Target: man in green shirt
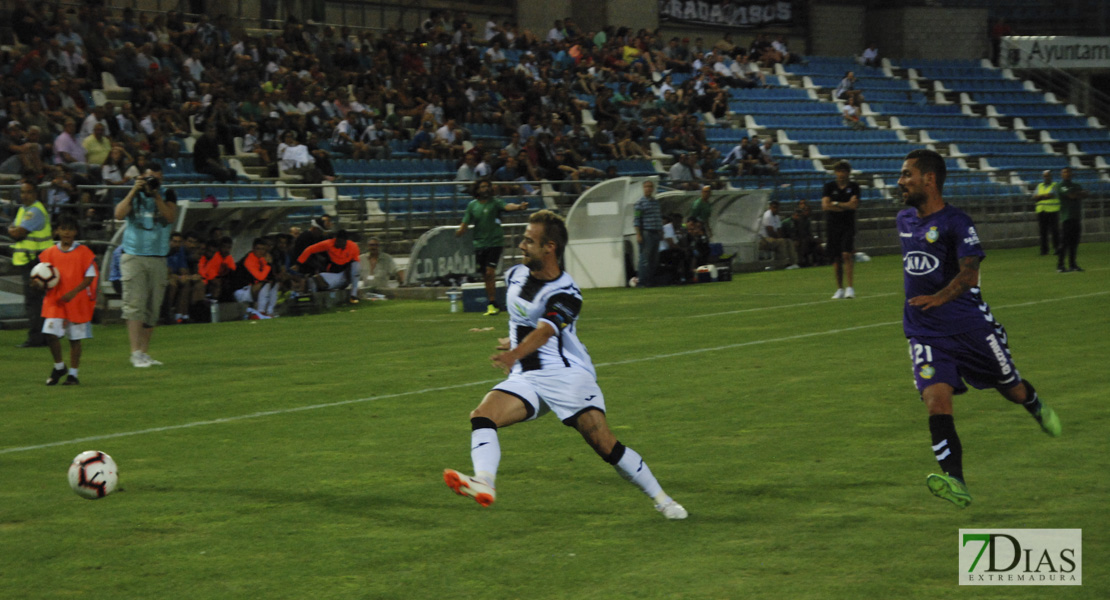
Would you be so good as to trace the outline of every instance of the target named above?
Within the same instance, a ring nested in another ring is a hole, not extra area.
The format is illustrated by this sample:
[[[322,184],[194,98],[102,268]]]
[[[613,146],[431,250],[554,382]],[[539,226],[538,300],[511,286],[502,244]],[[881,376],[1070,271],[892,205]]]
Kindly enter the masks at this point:
[[[1057,190],[1060,203],[1061,243],[1057,253],[1058,259],[1057,272],[1080,272],[1084,270],[1077,265],[1076,259],[1077,249],[1080,241],[1082,217],[1082,199],[1086,197],[1087,193],[1079,184],[1071,181],[1071,168],[1064,168],[1061,172],[1061,181],[1058,186]],[[1065,269],[1065,255],[1068,259],[1068,268]]]
[[[489,304],[485,315],[490,316],[498,314],[501,309],[497,306],[496,285],[496,270],[504,245],[504,236],[500,218],[501,213],[526,209],[528,205],[527,200],[518,204],[506,202],[502,199],[493,197],[491,181],[483,179],[474,184],[474,199],[467,206],[463,220],[456,233],[457,238],[465,233],[469,225],[474,225],[473,239],[478,269],[482,271]]]
[[[708,184],[701,187],[701,196],[692,204],[689,217],[696,219],[702,224],[707,237],[712,238],[712,231],[710,225],[710,219],[712,211],[710,200],[710,196],[712,189]]]

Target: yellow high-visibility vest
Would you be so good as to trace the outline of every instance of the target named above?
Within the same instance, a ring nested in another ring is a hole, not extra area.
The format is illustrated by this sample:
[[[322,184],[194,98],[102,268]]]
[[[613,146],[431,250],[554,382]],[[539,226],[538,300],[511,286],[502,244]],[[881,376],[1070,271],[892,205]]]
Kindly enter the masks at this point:
[[[1035,208],[1036,213],[1047,212],[1059,212],[1060,208],[1060,202],[1057,193],[1057,182],[1048,184],[1040,183],[1037,186],[1035,195],[1039,196],[1043,194],[1051,194],[1050,198],[1037,201]]]
[[[29,231],[27,237],[11,246],[13,254],[12,265],[17,266],[26,265],[34,260],[43,251],[53,244],[50,217],[41,201],[37,201],[31,206],[38,209],[43,214],[45,222],[44,227],[37,231]],[[25,218],[30,219],[29,211],[25,211],[25,207],[21,207],[17,213],[14,225],[22,227]]]

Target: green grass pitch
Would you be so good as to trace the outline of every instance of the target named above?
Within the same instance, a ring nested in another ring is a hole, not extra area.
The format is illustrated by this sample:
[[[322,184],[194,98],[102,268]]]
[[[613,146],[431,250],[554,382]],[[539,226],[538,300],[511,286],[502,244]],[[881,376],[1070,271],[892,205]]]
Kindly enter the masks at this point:
[[[159,328],[151,352],[165,367],[130,368],[123,326],[98,327],[86,345],[80,388],[42,386],[51,366],[46,350],[14,350],[22,332],[0,331],[0,598],[567,598],[1108,598],[1110,465],[1107,407],[1110,340],[1110,244],[1084,244],[1079,251],[1087,272],[1062,274],[1033,248],[991,251],[981,270],[984,296],[1008,330],[1017,365],[1061,416],[1065,435],[1051,440],[1024,411],[992,392],[974,391],[956,401],[956,416],[974,505],[963,511],[928,494],[924,477],[935,470],[925,411],[916,397],[901,323],[902,287],[899,257],[885,256],[857,266],[857,300],[829,301],[834,282],[829,268],[739,275],[730,283],[644,290],[588,290],[578,332],[594,358],[615,434],[645,457],[665,489],[690,510],[688,521],[671,523],[554,417],[503,429],[497,504],[487,510],[448,491],[440,476],[445,466],[470,471],[468,413],[500,375],[487,361],[506,319],[448,312],[447,302],[380,302],[311,317]],[[959,528],[1083,528],[1086,575],[1082,588],[958,588],[957,534]],[[85,501],[68,490],[65,471],[73,455],[90,448],[108,452],[120,465],[122,490],[103,500]]]

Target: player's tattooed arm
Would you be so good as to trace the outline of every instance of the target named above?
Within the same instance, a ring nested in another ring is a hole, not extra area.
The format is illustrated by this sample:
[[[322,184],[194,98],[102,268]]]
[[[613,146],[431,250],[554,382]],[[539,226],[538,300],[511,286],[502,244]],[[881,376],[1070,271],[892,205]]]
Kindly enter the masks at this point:
[[[978,285],[980,257],[976,256],[968,256],[960,259],[960,271],[945,288],[935,294],[919,296],[912,298],[908,301],[911,306],[916,306],[925,311],[944,304],[956,298]]]

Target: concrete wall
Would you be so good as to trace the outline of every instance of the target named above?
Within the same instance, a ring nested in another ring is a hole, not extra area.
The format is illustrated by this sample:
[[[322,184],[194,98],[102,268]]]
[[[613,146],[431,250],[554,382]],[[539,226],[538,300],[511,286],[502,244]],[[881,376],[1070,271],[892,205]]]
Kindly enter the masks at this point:
[[[658,6],[657,0],[603,0],[608,7],[608,24],[618,27],[627,26],[634,32],[642,28],[651,31],[659,27]]]
[[[810,8],[810,16],[812,43],[810,54],[825,56],[852,56],[860,54],[868,41],[865,35],[865,22],[866,10],[864,6],[814,4]]]
[[[984,9],[969,9],[914,7],[900,8],[868,11],[866,29],[867,39],[876,41],[883,56],[893,58],[960,59],[989,57],[989,42],[987,36],[987,21],[988,11]]]
[[[555,20],[561,20],[568,16],[572,16],[572,0],[517,0],[517,22],[521,30],[527,29],[533,32],[540,39],[546,38],[547,33],[552,27]]]

